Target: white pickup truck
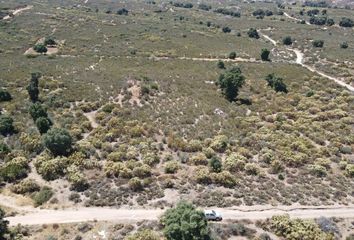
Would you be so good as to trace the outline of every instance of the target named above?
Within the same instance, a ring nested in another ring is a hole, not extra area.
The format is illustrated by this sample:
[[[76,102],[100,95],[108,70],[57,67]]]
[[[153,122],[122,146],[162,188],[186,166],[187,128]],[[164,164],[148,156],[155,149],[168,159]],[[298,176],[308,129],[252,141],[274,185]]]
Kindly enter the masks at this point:
[[[213,210],[204,210],[204,214],[207,220],[210,221],[222,221],[222,217],[221,214]]]

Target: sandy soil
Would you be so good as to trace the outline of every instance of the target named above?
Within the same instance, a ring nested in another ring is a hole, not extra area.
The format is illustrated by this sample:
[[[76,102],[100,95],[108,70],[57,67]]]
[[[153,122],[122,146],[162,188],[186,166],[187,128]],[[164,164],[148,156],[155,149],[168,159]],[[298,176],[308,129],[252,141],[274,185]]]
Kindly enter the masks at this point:
[[[17,9],[12,12],[12,15],[15,16],[19,14],[24,11],[32,9],[34,7],[31,5],[29,6],[27,6],[23,8]],[[12,18],[12,16],[10,15],[6,16],[2,19],[4,20],[7,20]]]
[[[8,217],[11,227],[18,224],[27,225],[54,224],[55,223],[71,223],[76,222],[91,221],[95,220],[99,221],[128,222],[135,222],[143,220],[158,220],[165,210],[157,209],[124,209],[102,208],[78,208],[76,209],[54,210],[41,210],[37,209],[24,215],[20,216]],[[269,218],[275,215],[288,214],[294,218],[308,219],[317,218],[321,216],[328,217],[334,217],[347,219],[354,218],[354,206],[316,206],[300,207],[282,206],[270,208],[267,208],[263,206],[245,206],[232,209],[215,209],[222,214],[224,220],[242,220],[246,219],[251,220],[259,220]]]

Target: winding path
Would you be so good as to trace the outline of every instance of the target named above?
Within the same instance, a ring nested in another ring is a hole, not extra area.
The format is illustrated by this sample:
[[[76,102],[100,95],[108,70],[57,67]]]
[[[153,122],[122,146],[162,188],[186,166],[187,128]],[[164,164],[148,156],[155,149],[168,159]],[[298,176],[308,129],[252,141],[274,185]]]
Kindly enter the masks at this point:
[[[344,82],[340,79],[329,75],[323,72],[318,70],[314,67],[306,64],[304,62],[304,53],[299,50],[300,49],[290,48],[288,46],[287,50],[295,53],[296,57],[295,63],[302,66],[303,67],[314,73],[316,73],[321,76],[329,79],[335,82],[339,85],[348,89],[349,91],[354,92],[354,87]],[[264,38],[268,40],[275,46],[277,46],[277,42],[273,39],[267,35],[266,35],[260,31],[259,30],[260,35]]]
[[[32,7],[34,6],[30,5],[23,8],[20,8],[13,11],[12,14],[12,15],[10,15],[5,16],[3,19],[3,20],[7,20],[13,17],[11,16],[13,15],[13,16],[20,14],[21,12],[34,8]]]

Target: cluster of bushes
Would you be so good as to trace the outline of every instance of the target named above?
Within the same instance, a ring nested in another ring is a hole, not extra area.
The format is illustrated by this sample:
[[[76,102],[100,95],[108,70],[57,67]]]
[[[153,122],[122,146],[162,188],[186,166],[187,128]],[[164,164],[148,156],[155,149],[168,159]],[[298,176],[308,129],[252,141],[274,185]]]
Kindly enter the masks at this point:
[[[10,135],[14,133],[15,131],[15,129],[14,124],[13,126],[14,121],[10,116],[6,115],[0,115],[0,134],[4,136]]]
[[[228,15],[234,17],[241,17],[241,13],[240,12],[236,12],[232,10],[229,9],[219,8],[213,11],[216,13],[222,14],[224,15]]]
[[[350,28],[354,26],[354,21],[352,19],[344,17],[344,19],[343,17],[339,23],[339,26],[344,27],[348,27]]]
[[[250,38],[252,38],[259,39],[259,35],[257,30],[253,28],[250,28],[247,33]]]
[[[287,36],[283,38],[283,44],[286,45],[292,45],[293,41],[291,37],[289,36]]]
[[[120,8],[122,9],[117,10],[117,14],[119,15],[123,15],[127,16],[129,13],[130,12],[126,9],[124,8]]]
[[[322,17],[316,16],[312,16],[309,21],[311,23],[309,24],[320,25],[324,25],[331,26],[335,24],[334,20],[323,16]]]
[[[334,239],[333,233],[328,233],[321,230],[319,226],[313,220],[292,219],[287,215],[282,215],[280,216],[273,216],[267,224],[267,228],[271,231],[273,231],[277,236],[282,237],[286,239],[297,239],[299,235],[304,239],[309,239],[313,240],[318,239],[328,239],[326,240]]]
[[[311,7],[315,7],[324,8],[330,7],[330,6],[327,1],[323,0],[324,1],[318,1],[306,0],[303,4],[303,6]]]
[[[261,19],[265,17],[266,16],[272,16],[273,14],[273,12],[267,9],[268,10],[259,9],[257,10],[255,10],[252,14],[253,16],[257,16],[256,17]]]
[[[46,108],[38,102],[32,104],[29,109],[29,112],[38,129],[41,134],[47,133],[47,131],[51,128],[52,124],[52,122],[48,116]]]
[[[201,3],[203,4],[199,4],[198,7],[198,8],[202,10],[207,11],[211,10],[213,8],[209,5],[205,4]]]
[[[23,178],[27,177],[27,174],[29,170],[28,161],[28,159],[24,157],[16,157],[4,163],[0,168],[0,179],[1,179],[7,182],[14,182]]]
[[[282,78],[275,76],[275,74],[268,74],[265,79],[270,87],[272,88],[277,92],[281,92],[288,93],[287,87],[285,83],[284,83]]]
[[[56,45],[56,43],[54,39],[50,37],[49,37],[45,38],[45,39],[43,43],[40,43],[36,44],[33,48],[36,52],[41,53],[46,53],[48,51],[47,47],[50,46]]]
[[[175,2],[170,3],[175,7],[186,8],[193,8],[193,4],[191,3],[187,3]]]

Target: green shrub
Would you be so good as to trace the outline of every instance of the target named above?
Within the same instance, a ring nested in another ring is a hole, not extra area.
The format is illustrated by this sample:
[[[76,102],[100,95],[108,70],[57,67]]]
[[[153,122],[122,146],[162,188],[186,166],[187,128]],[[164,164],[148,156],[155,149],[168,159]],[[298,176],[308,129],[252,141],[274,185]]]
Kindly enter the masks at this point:
[[[223,135],[216,135],[210,144],[210,147],[215,151],[221,153],[225,151],[228,145],[228,140],[227,136]]]
[[[40,190],[40,186],[32,179],[26,179],[19,182],[19,183],[12,186],[10,188],[11,191],[17,194],[26,194],[35,192]]]
[[[165,212],[161,219],[161,222],[164,227],[163,231],[166,238],[168,240],[196,239],[201,240],[210,240],[209,233],[208,223],[205,217],[203,212],[199,211],[192,205],[188,203],[184,202],[179,202],[175,208],[169,209]]]
[[[0,159],[4,159],[7,154],[11,152],[11,150],[8,146],[8,145],[3,142],[0,142]]]
[[[28,164],[28,160],[24,157],[16,157],[11,160],[7,162],[2,166],[0,168],[0,177],[5,181],[9,182],[13,182],[20,179],[25,178],[29,169]]]
[[[46,53],[48,51],[47,47],[43,44],[36,44],[33,49],[37,52],[40,53]]]
[[[247,33],[250,38],[260,39],[258,38],[260,38],[258,33],[256,29],[252,28],[250,28]]]
[[[223,61],[219,60],[217,64],[217,67],[220,69],[225,69],[225,65]]]
[[[324,41],[322,40],[314,40],[312,43],[313,46],[318,48],[322,48],[324,45]]]
[[[41,134],[47,133],[50,128],[51,128],[52,124],[51,120],[49,118],[45,117],[39,117],[35,122],[38,129]]]
[[[240,154],[232,153],[232,154],[226,157],[223,164],[224,169],[228,171],[233,172],[242,171],[244,168],[247,162],[247,159],[241,155]]]
[[[67,168],[67,178],[71,185],[70,189],[73,190],[81,192],[82,191],[86,190],[89,186],[89,185],[85,176],[81,169],[77,166],[74,166],[74,165]]]
[[[177,161],[173,160],[174,161],[170,161],[165,164],[165,173],[172,174],[177,172],[179,168],[179,163]]]
[[[48,118],[47,110],[39,103],[35,103],[31,105],[29,109],[29,112],[33,120],[35,121],[39,118]]]
[[[259,168],[256,164],[252,163],[247,163],[245,166],[245,170],[247,174],[252,175],[258,175],[260,173],[260,169]]]
[[[35,204],[35,207],[37,207],[44,204],[45,203],[52,197],[54,193],[53,193],[52,189],[46,186],[44,186],[41,190],[33,195],[33,199]]]
[[[231,59],[235,59],[237,57],[237,53],[235,52],[230,52],[228,58]]]
[[[292,45],[293,41],[291,37],[289,36],[285,37],[283,39],[283,44],[286,45]]]
[[[12,99],[12,98],[11,94],[7,91],[3,89],[0,89],[0,102],[9,101]]]
[[[132,235],[127,237],[126,240],[159,240],[161,239],[157,233],[151,230],[147,229],[140,231]]]
[[[277,92],[281,92],[288,93],[287,87],[285,83],[284,83],[282,78],[278,77],[273,74],[268,74],[265,79],[270,87],[272,88]]]
[[[344,42],[340,44],[340,48],[345,49],[349,48],[348,47],[348,43],[346,42]]]
[[[310,220],[294,219],[290,219],[289,215],[284,215],[280,216],[273,216],[270,221],[270,227],[274,233],[278,236],[283,237],[286,239],[299,239],[299,235],[301,239],[315,240],[319,239],[328,240],[333,240],[334,238],[332,234],[322,232],[318,225],[314,221]]]
[[[130,189],[134,191],[139,191],[143,189],[143,185],[140,179],[136,177],[135,177],[131,179],[130,179],[128,183]]]
[[[13,120],[10,116],[4,115],[0,115],[0,134],[2,134],[4,136],[10,135],[14,133],[15,130],[13,124]]]
[[[204,153],[197,153],[197,154],[192,156],[190,159],[190,163],[194,165],[207,165],[208,163],[207,159]]]
[[[68,159],[65,157],[61,157],[51,158],[48,156],[38,156],[34,164],[36,168],[38,173],[46,180],[54,180],[64,175],[66,169],[68,165]]]
[[[6,240],[7,238],[8,240],[7,235],[9,233],[8,224],[9,226],[9,221],[5,220],[5,214],[4,210],[0,208],[0,239],[2,240]]]
[[[229,172],[227,171],[223,171],[219,173],[212,173],[211,176],[212,182],[219,185],[230,188],[234,187],[237,183],[237,182],[236,178]]]
[[[72,148],[73,140],[69,133],[69,132],[64,129],[56,128],[52,128],[45,134],[43,140],[45,147],[47,147],[55,156],[60,155],[68,155],[70,152]]]
[[[267,49],[263,48],[261,52],[261,57],[262,61],[269,61],[270,59],[269,60],[270,51]]]
[[[323,177],[327,175],[327,172],[325,167],[317,164],[312,164],[314,165],[309,165],[308,168],[310,172],[314,175],[318,177]]]
[[[50,45],[56,45],[56,44],[55,40],[51,37],[46,37],[44,41],[44,45],[47,45],[45,46]]]
[[[151,171],[152,173],[151,167],[145,164],[144,165],[135,167],[132,172],[134,177],[145,178],[151,176]]]
[[[219,158],[215,156],[213,157],[209,160],[209,166],[211,171],[217,173],[221,172],[222,168],[222,164]]]
[[[345,168],[345,173],[346,171],[347,176],[354,178],[354,164],[347,164]]]

